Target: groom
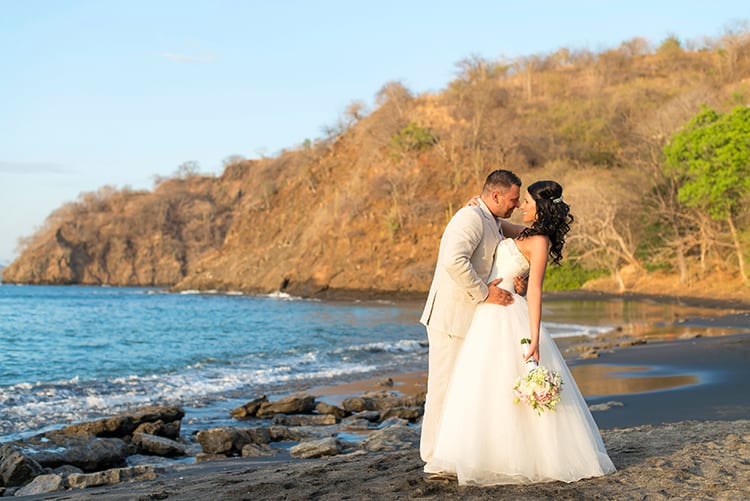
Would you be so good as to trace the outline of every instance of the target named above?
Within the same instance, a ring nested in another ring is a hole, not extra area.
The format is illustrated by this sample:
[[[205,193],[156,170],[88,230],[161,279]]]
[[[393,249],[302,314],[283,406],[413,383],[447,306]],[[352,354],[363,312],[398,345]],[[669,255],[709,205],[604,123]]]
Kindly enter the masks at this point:
[[[499,279],[487,284],[492,267],[496,248],[503,237],[499,227],[499,219],[509,217],[520,202],[521,179],[509,170],[495,170],[487,177],[477,205],[464,207],[455,214],[446,227],[441,239],[436,268],[426,304],[420,322],[426,326],[429,344],[428,377],[426,401],[421,433],[420,452],[422,460],[426,463],[424,471],[429,474],[440,474],[430,464],[433,453],[445,395],[454,365],[477,304],[483,302],[505,305],[512,303],[513,299],[510,293],[498,287]]]

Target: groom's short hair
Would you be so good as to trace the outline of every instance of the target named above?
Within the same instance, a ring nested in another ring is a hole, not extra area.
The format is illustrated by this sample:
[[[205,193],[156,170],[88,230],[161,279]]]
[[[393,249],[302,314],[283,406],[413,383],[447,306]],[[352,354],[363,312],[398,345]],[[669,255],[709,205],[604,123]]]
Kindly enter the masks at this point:
[[[483,192],[487,192],[500,189],[504,192],[508,190],[512,185],[521,186],[522,184],[521,179],[514,173],[508,170],[500,169],[491,172],[488,176],[483,187]]]

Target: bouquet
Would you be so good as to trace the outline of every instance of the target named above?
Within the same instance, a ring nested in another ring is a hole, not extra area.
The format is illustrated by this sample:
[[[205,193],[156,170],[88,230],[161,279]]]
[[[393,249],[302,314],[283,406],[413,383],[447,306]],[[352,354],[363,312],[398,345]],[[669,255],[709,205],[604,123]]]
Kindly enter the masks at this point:
[[[540,415],[545,410],[555,411],[560,399],[563,381],[557,372],[551,372],[544,368],[537,365],[536,361],[532,357],[527,362],[529,370],[526,376],[518,378],[513,388],[515,403],[523,403],[528,405]],[[528,350],[528,346],[532,341],[527,338],[523,338],[520,343],[525,346],[524,351]]]

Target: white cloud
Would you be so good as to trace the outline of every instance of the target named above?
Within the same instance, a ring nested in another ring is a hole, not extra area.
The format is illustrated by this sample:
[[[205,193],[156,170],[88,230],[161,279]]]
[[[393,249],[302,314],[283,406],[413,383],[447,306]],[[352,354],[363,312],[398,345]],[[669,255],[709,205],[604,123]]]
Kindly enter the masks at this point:
[[[74,172],[63,165],[53,163],[39,162],[24,162],[0,161],[0,173],[23,175],[32,174],[70,174]]]

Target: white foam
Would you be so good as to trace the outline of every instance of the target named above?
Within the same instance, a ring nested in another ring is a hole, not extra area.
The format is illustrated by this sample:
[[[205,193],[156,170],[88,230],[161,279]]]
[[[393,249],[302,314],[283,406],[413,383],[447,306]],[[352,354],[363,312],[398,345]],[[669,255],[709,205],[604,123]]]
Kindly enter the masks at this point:
[[[339,348],[332,351],[333,354],[338,354],[350,351],[380,352],[397,353],[411,353],[426,349],[421,342],[416,340],[400,340],[395,342],[381,342],[369,343],[361,345],[355,345],[343,348]]]
[[[182,372],[163,376],[141,376],[131,375],[111,379],[107,384],[91,382],[65,381],[52,384],[46,383],[22,383],[6,388],[0,388],[0,399],[3,403],[3,413],[0,419],[0,441],[17,438],[24,433],[39,432],[46,427],[64,425],[74,422],[100,418],[140,406],[163,403],[201,405],[205,401],[225,398],[224,395],[238,391],[253,392],[275,384],[326,378],[332,378],[374,371],[377,367],[373,365],[343,362],[331,367],[324,367],[317,363],[318,354],[306,353],[291,363],[264,368],[253,368],[232,366],[212,369],[189,368]]]
[[[584,336],[591,337],[611,331],[614,326],[603,325],[605,326],[598,326],[571,324],[567,324],[550,322],[543,322],[543,324],[553,338],[558,338]]]

